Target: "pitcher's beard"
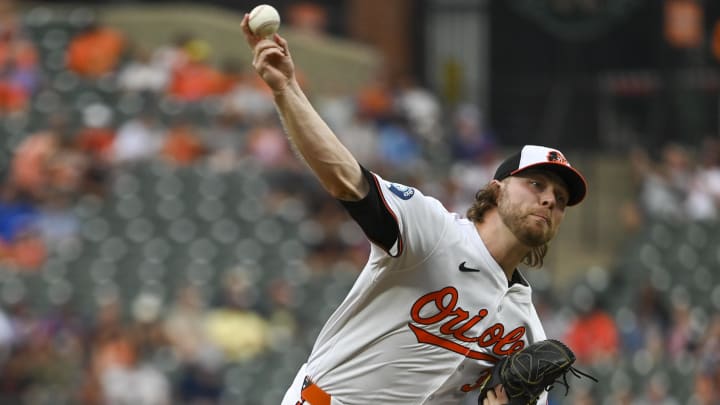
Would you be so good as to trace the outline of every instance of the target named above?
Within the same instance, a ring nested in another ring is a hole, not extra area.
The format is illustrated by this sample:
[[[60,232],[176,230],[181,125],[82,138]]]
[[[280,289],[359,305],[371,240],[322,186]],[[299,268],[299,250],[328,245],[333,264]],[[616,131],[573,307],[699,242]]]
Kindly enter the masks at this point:
[[[498,212],[502,221],[521,242],[528,247],[535,248],[547,244],[553,237],[555,233],[549,225],[541,227],[535,226],[527,222],[536,220],[526,213],[521,212],[519,208],[511,203],[501,190],[498,200]]]

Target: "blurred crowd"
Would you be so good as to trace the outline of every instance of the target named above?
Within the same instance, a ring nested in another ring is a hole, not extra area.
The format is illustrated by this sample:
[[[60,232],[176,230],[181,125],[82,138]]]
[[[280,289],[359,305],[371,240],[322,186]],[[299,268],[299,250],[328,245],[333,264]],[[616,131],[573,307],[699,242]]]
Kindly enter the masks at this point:
[[[214,62],[212,45],[190,32],[179,33],[172,42],[150,50],[132,42],[121,32],[90,18],[64,42],[61,70],[46,68],[40,40],[29,32],[11,0],[0,0],[0,118],[6,122],[31,122],[39,111],[44,118],[42,128],[25,125],[8,164],[0,166],[0,273],[4,282],[0,315],[0,400],[42,403],[64,397],[69,403],[106,404],[219,404],[228,392],[227,364],[251,364],[267,352],[298,344],[299,338],[316,332],[308,326],[325,320],[305,318],[297,283],[278,273],[260,287],[240,264],[222,270],[218,291],[210,296],[191,282],[176,289],[166,304],[153,295],[140,295],[131,303],[108,298],[82,313],[68,301],[43,311],[11,287],[9,274],[31,277],[41,272],[56,246],[79,236],[82,226],[76,207],[84,198],[113,199],[112,184],[123,174],[141,165],[161,165],[170,171],[201,166],[215,173],[229,173],[251,165],[278,177],[274,183],[286,189],[267,192],[260,204],[267,210],[299,201],[314,227],[305,227],[306,265],[316,273],[327,273],[342,261],[351,273],[361,269],[369,247],[339,205],[325,196],[287,145],[268,90],[249,67],[236,60]],[[440,199],[450,210],[464,212],[478,187],[491,179],[500,149],[479,108],[469,103],[450,107],[408,75],[391,75],[383,70],[353,94],[314,94],[312,83],[301,80],[318,110],[362,164],[397,181],[409,183]],[[667,309],[652,286],[636,285],[640,297],[626,312],[611,312],[606,302],[611,275],[591,270],[588,285],[575,288],[573,306],[565,307],[540,289],[538,306],[547,329],[575,349],[580,365],[607,371],[624,358],[640,359],[635,363],[703,362],[691,376],[697,404],[718,404],[720,380],[720,319],[713,318],[701,331],[691,320],[691,308],[681,302]],[[627,225],[637,229],[659,217],[690,221],[716,219],[720,208],[720,145],[709,138],[696,159],[681,145],[666,145],[658,162],[639,148],[630,155],[637,178],[637,199],[623,214]],[[640,388],[613,382],[612,396],[602,402],[589,390],[572,390],[576,404],[685,404],[686,398],[671,398],[667,376],[656,375]],[[43,109],[49,95],[58,91],[58,75],[63,77],[62,85],[85,89],[108,89],[117,104],[95,99],[76,108],[73,100],[62,100],[51,112]],[[618,313],[632,317],[632,322],[618,318]]]
[[[633,171],[638,198],[634,207],[629,207],[629,226],[646,220],[661,219],[671,221],[714,221],[720,219],[720,139],[716,136],[707,136],[700,145],[682,145],[674,143],[664,145],[654,157],[647,149],[636,148],[631,151],[629,158]]]
[[[0,115],[8,122],[26,122],[39,110],[46,124],[39,129],[27,124],[3,172],[0,194],[0,266],[5,274],[33,275],[42,271],[57,246],[80,236],[82,223],[76,205],[88,198],[113,199],[113,183],[126,172],[143,165],[163,165],[171,171],[200,166],[220,175],[248,165],[266,169],[284,189],[273,190],[261,204],[272,207],[288,195],[299,197],[317,229],[309,226],[307,267],[321,273],[343,261],[352,263],[352,271],[358,271],[369,249],[357,230],[347,233],[349,221],[339,205],[321,192],[288,146],[268,90],[252,70],[233,59],[214,64],[211,45],[191,33],[179,33],[172,42],[151,50],[130,42],[123,33],[91,19],[77,28],[63,46],[63,64],[59,70],[45,68],[41,41],[53,41],[47,34],[34,39],[8,0],[0,2],[2,41],[0,45]],[[220,290],[210,296],[191,283],[179,289],[170,303],[160,302],[156,296],[140,294],[131,304],[111,298],[98,299],[97,309],[77,310],[70,300],[45,311],[35,307],[31,297],[6,293],[0,317],[0,345],[2,352],[0,398],[36,403],[59,397],[72,402],[121,404],[218,403],[228,390],[222,380],[228,364],[254,362],[262,353],[293,344],[301,333],[297,327],[323,321],[305,319],[297,308],[295,285],[278,273],[262,290],[241,267],[223,269]],[[392,172],[396,179],[427,183],[445,196],[446,203],[463,205],[494,163],[495,143],[482,126],[482,114],[472,105],[461,106],[454,115],[452,147],[435,150],[435,159],[457,159],[454,180],[436,184],[419,176],[429,168],[424,151],[443,142],[442,107],[436,96],[407,77],[394,77],[379,71],[374,79],[354,94],[313,95],[319,111],[363,164],[376,170]],[[86,89],[110,88],[117,105],[95,99],[77,108],[72,100],[64,100],[49,111],[43,109],[49,94],[57,92],[59,88],[74,87],[79,98]],[[311,95],[312,84],[301,78],[302,84]]]
[[[639,282],[630,280],[621,275],[612,276],[603,268],[591,268],[583,280],[570,289],[569,302],[562,302],[546,293],[536,293],[540,315],[544,322],[548,337],[563,340],[577,355],[576,367],[601,380],[596,384],[586,379],[567,378],[571,388],[568,397],[564,397],[564,387],[556,386],[551,397],[551,404],[596,404],[645,405],[716,404],[720,398],[720,358],[718,348],[720,341],[720,316],[705,306],[691,303],[691,299],[655,286],[647,274],[639,278]],[[630,294],[631,298],[620,304],[624,295]],[[629,269],[617,268],[622,272]]]
[[[43,72],[37,46],[23,32],[18,15],[6,13],[0,59],[5,72],[0,84],[15,91],[18,97],[0,96],[0,113],[8,122],[30,116],[56,84],[47,75],[61,76],[78,88],[110,86],[119,105],[109,105],[98,100],[84,104],[77,114],[66,102],[44,115],[47,125],[24,132],[14,149],[2,183],[2,240],[0,260],[21,268],[36,268],[45,255],[41,242],[61,238],[78,227],[64,212],[78,196],[88,193],[102,196],[114,173],[143,162],[159,161],[174,167],[208,164],[220,172],[234,169],[239,161],[250,159],[265,167],[303,173],[304,169],[292,154],[277,119],[269,90],[252,70],[235,60],[226,60],[219,69],[211,60],[211,45],[189,33],[180,33],[172,43],[151,50],[128,42],[122,33],[93,21],[84,24],[66,44],[63,72]],[[453,111],[453,120],[448,126],[440,121],[444,110],[438,98],[406,75],[393,77],[382,71],[355,94],[316,95],[316,103],[321,114],[364,165],[405,179],[427,171],[429,161],[454,161],[450,184],[441,184],[447,204],[461,207],[471,199],[477,184],[487,179],[495,162],[496,147],[491,133],[483,126],[482,112],[474,105],[462,105]],[[16,63],[23,54],[32,55],[25,64]],[[303,80],[309,94],[313,87]],[[446,147],[447,131],[452,142]]]
[[[630,405],[661,404],[717,404],[720,400],[720,300],[720,291],[714,271],[720,263],[717,251],[720,208],[720,138],[709,135],[698,145],[665,144],[656,149],[645,147],[630,148],[628,156],[633,192],[631,196],[616,196],[626,201],[618,214],[629,237],[618,253],[614,270],[593,267],[570,288],[569,303],[542,292],[538,295],[540,315],[550,336],[566,342],[577,355],[578,366],[594,372],[605,388],[583,383],[570,397],[573,404],[626,404]]]

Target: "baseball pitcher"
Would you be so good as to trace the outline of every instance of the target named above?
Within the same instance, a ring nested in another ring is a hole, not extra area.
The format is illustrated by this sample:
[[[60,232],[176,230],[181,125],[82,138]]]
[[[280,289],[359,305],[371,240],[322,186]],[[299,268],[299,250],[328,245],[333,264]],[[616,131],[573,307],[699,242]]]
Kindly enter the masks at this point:
[[[439,201],[414,188],[389,181],[359,164],[315,111],[296,81],[293,61],[286,41],[279,34],[265,39],[250,33],[247,14],[242,23],[246,39],[253,52],[253,67],[273,91],[274,100],[290,141],[328,192],[342,204],[372,242],[370,258],[344,301],[324,325],[305,364],[300,368],[281,405],[460,404],[471,394],[480,405],[515,403],[507,385],[486,386],[497,363],[546,338],[531,298],[531,288],[517,266],[541,266],[549,242],[556,234],[568,207],[581,203],[586,193],[586,181],[558,150],[529,144],[505,160],[497,170],[492,181],[479,191],[465,218],[446,210]],[[521,403],[546,404],[546,392],[540,389]]]

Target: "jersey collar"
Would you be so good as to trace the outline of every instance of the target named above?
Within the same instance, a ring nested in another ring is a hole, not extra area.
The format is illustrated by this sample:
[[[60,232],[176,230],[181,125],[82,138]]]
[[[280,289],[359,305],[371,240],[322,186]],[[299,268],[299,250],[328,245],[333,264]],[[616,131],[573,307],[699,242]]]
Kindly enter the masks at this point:
[[[520,271],[516,268],[513,273],[511,278],[508,282],[508,287],[510,287],[515,284],[521,284],[521,285],[529,287],[529,284]]]

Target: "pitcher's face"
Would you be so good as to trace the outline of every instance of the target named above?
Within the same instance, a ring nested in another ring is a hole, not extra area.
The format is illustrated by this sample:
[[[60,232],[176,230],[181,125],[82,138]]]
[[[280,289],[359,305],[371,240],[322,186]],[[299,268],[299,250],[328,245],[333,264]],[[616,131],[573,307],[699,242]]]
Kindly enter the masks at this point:
[[[549,172],[539,171],[530,171],[506,178],[503,182],[498,199],[498,212],[503,222],[515,235],[522,243],[529,247],[537,247],[548,243],[555,235],[564,216],[566,206],[569,196],[567,188],[559,177]]]

